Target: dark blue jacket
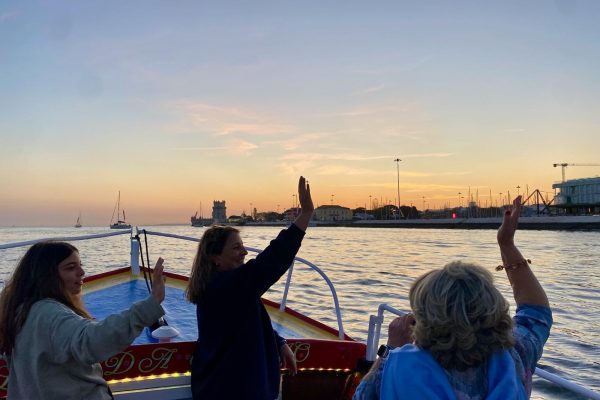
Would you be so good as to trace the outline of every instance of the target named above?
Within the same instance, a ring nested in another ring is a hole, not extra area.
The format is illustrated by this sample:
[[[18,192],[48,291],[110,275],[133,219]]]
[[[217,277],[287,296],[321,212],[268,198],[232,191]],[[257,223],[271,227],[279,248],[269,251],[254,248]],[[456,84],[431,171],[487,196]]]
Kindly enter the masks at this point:
[[[304,232],[292,224],[288,229],[281,231],[265,250],[254,259],[236,269],[217,273],[212,277],[202,298],[197,307],[198,331],[199,336],[192,363],[192,391],[194,399],[274,400],[278,397],[280,376],[279,357],[277,339],[272,327],[270,318],[260,299],[263,294],[284,274],[291,264],[300,246]]]

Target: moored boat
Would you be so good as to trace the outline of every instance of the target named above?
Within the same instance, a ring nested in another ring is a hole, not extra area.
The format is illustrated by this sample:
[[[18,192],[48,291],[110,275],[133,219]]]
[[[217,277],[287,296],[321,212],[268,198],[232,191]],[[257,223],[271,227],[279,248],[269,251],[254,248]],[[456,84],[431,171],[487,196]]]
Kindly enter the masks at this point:
[[[131,225],[126,222],[126,217],[124,208],[122,211],[123,218],[121,221],[120,216],[120,192],[119,190],[117,201],[111,219],[110,226],[109,224],[110,229],[131,229],[132,227]],[[116,209],[116,213],[117,221],[113,223],[113,222],[115,215],[115,211]]]
[[[82,227],[81,220],[81,213],[80,213],[77,218],[76,224],[73,226],[76,228],[80,228]]]

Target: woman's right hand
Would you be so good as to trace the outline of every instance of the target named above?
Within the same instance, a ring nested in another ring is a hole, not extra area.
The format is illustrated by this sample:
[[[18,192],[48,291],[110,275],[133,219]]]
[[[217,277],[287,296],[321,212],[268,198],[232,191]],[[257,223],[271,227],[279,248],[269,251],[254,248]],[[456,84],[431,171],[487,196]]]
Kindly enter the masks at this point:
[[[415,321],[413,314],[408,313],[399,317],[398,317],[391,321],[388,327],[388,338],[387,345],[394,347],[401,347],[405,345],[414,341],[413,328]]]
[[[298,184],[298,190],[299,200],[301,208],[301,212],[314,213],[314,207],[310,191],[310,185],[308,184],[303,176],[300,176]]]
[[[506,246],[510,246],[514,245],[514,237],[522,207],[521,200],[522,202],[522,196],[518,196],[518,197],[514,199],[512,206],[506,210],[504,214],[504,218],[501,226],[498,231],[497,235],[497,239],[498,243],[501,247]]]
[[[295,219],[294,223],[297,227],[305,232],[309,225],[314,211],[314,207],[310,191],[310,185],[308,184],[303,176],[300,176],[298,183],[298,197],[300,204],[301,208],[301,212]]]

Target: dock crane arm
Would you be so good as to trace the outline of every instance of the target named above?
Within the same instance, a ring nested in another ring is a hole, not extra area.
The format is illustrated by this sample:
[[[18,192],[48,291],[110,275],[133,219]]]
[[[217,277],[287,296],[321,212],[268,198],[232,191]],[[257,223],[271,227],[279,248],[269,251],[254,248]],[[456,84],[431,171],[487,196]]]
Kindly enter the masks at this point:
[[[562,177],[562,182],[565,182],[565,168],[568,166],[600,166],[600,164],[594,163],[554,163],[552,167],[556,167],[560,166],[561,167]]]

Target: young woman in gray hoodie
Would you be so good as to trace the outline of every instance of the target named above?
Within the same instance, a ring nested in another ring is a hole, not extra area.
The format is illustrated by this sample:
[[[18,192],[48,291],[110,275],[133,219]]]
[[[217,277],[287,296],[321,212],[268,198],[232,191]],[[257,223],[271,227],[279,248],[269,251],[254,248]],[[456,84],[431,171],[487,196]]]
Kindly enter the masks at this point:
[[[149,326],[165,313],[160,304],[165,296],[162,257],[157,261],[154,271],[154,283],[151,294],[148,298],[133,305],[128,310],[112,315],[101,321],[95,321],[86,310],[81,297],[84,273],[77,248],[66,242],[47,241],[37,243],[28,249],[0,294],[0,352],[6,356],[9,364],[8,399],[112,399],[112,395],[102,373],[100,362],[123,350],[135,340],[145,326]]]

